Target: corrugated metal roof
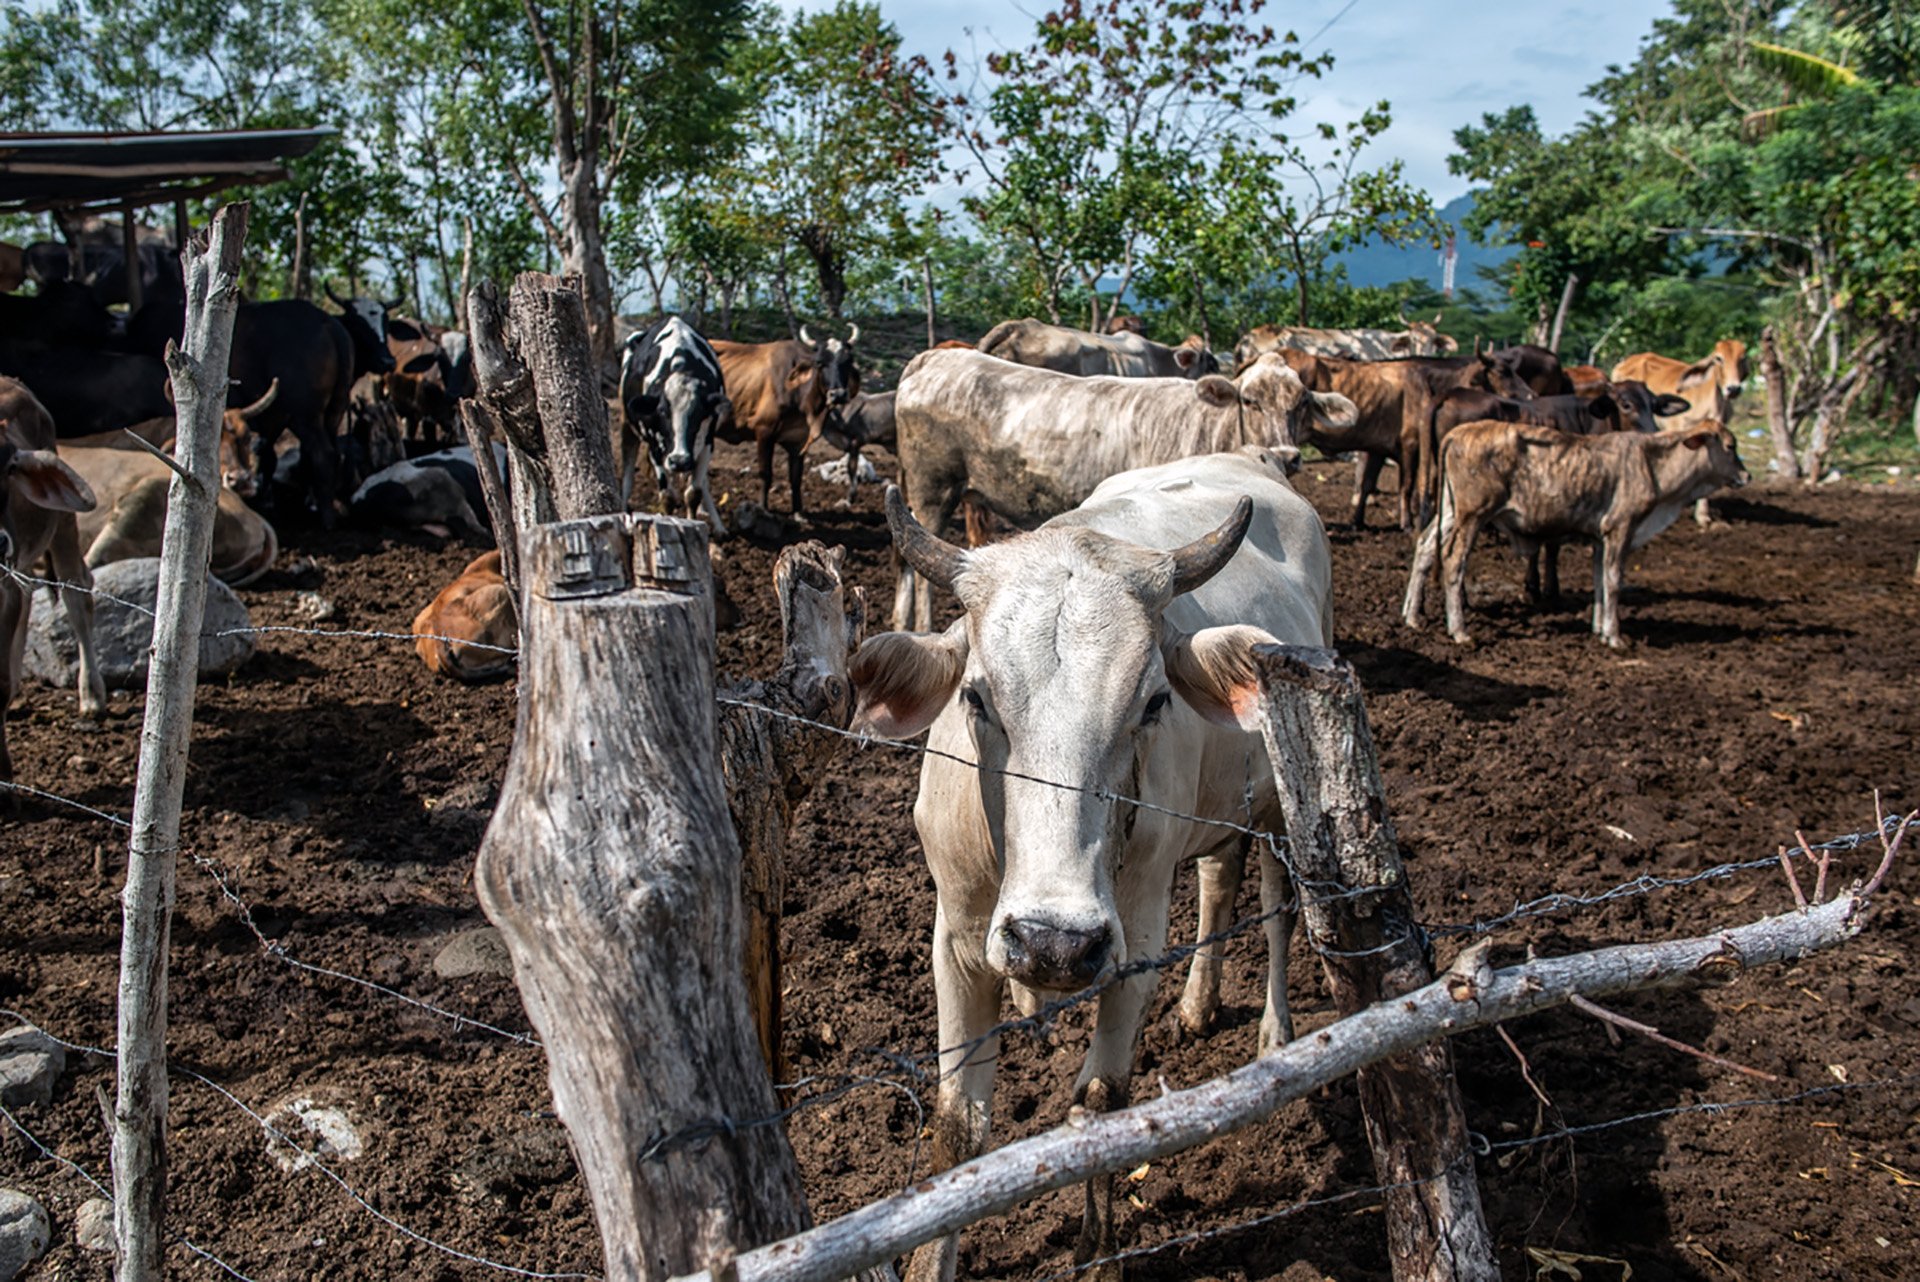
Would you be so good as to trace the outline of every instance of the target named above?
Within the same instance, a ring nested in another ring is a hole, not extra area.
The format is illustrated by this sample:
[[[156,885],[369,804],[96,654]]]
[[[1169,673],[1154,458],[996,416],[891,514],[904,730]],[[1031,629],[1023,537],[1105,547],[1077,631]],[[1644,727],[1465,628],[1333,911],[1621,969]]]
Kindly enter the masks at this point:
[[[286,177],[284,161],[306,155],[337,130],[327,126],[301,129],[155,133],[0,133],[0,209],[40,210],[91,205],[149,204],[219,191],[224,188],[277,181]]]

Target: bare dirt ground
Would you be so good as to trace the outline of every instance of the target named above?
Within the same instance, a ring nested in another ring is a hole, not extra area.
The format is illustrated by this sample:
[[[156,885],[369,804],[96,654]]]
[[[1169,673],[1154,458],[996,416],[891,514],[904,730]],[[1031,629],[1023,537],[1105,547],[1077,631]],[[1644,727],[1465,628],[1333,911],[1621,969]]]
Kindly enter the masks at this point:
[[[1590,640],[1579,603],[1536,615],[1522,605],[1517,563],[1491,548],[1475,562],[1478,650],[1397,626],[1407,545],[1396,532],[1334,533],[1340,647],[1362,673],[1402,841],[1426,921],[1467,922],[1552,890],[1594,893],[1646,874],[1676,875],[1773,852],[1798,826],[1814,839],[1871,827],[1874,787],[1893,809],[1916,805],[1916,706],[1920,706],[1920,490],[1839,486],[1726,496],[1716,528],[1674,527],[1637,559],[1622,616],[1632,650],[1614,655]],[[430,963],[449,935],[482,922],[468,879],[513,731],[513,687],[463,688],[431,679],[406,644],[272,635],[238,678],[201,690],[183,836],[192,854],[216,862],[285,951],[516,1031],[527,1025],[508,979],[439,979]],[[594,1272],[598,1245],[535,1050],[267,956],[206,872],[182,864],[172,963],[173,1057],[261,1110],[302,1095],[345,1109],[366,1149],[337,1168],[381,1213],[456,1249],[538,1272]],[[1612,1256],[1641,1279],[1906,1278],[1920,1269],[1920,1086],[1911,1081],[1782,1107],[1681,1114],[1493,1154],[1478,1169],[1508,1277],[1531,1276],[1530,1248]],[[1544,1106],[1497,1035],[1472,1034],[1455,1045],[1472,1126],[1495,1142],[1656,1110],[1912,1074],[1920,1064],[1920,882],[1908,863],[1864,938],[1842,951],[1712,988],[1621,1002],[1624,1012],[1783,1079],[1746,1079],[1564,1012],[1511,1024]],[[868,1046],[920,1052],[934,1043],[928,948],[933,896],[909,819],[917,758],[894,749],[848,747],[798,814],[788,904],[789,1057],[805,1073],[873,1072]],[[490,1273],[382,1225],[315,1170],[282,1172],[255,1123],[196,1080],[173,1085],[172,1224],[254,1279],[470,1278]],[[0,1004],[68,1039],[98,1045],[112,1040],[121,839],[105,822],[28,800],[0,820]],[[1130,1180],[1122,1232],[1144,1246],[1374,1183],[1351,1087],[1344,1086]],[[258,623],[295,623],[294,593],[314,588],[339,608],[325,626],[397,630],[473,553],[424,540],[346,532],[291,540],[317,571],[275,574],[245,593]],[[1386,1277],[1376,1198],[1336,1202],[1134,1260],[1138,1279]],[[817,1215],[827,1218],[902,1186],[924,1162],[911,1103],[879,1086],[799,1114],[790,1127]],[[1766,870],[1521,923],[1499,933],[1496,960],[1710,930],[1790,903],[1780,873]],[[22,782],[124,814],[138,750],[139,697],[118,698],[105,726],[79,722],[71,693],[31,688],[9,722]],[[1232,947],[1222,1027],[1198,1040],[1179,1033],[1166,983],[1140,1050],[1142,1082],[1186,1086],[1246,1061],[1254,1046],[1264,962],[1254,939]],[[1087,1023],[1068,1017],[1045,1040],[1011,1039],[1002,1054],[994,1125],[1004,1139],[1062,1120]],[[973,1276],[1031,1278],[1070,1268],[1080,1197],[1066,1191],[968,1234],[961,1264]],[[53,1211],[57,1244],[33,1278],[107,1278],[107,1263],[72,1244],[72,1212],[92,1190],[11,1134],[0,1139],[0,1176]],[[107,1148],[94,1091],[113,1079],[105,1061],[76,1055],[51,1104],[21,1119],[58,1152],[104,1178]],[[766,674],[778,653],[768,548],[734,543],[722,570],[748,621],[720,641],[723,671]],[[809,479],[816,536],[846,546],[883,622],[890,575],[876,489],[836,512],[837,490]],[[1293,998],[1307,1028],[1329,1017],[1311,953],[1295,945]],[[1346,469],[1316,463],[1298,481],[1325,515],[1344,511]],[[743,498],[745,451],[725,450],[715,476]],[[1191,874],[1182,877],[1176,932],[1192,932]],[[1585,556],[1568,553],[1568,591],[1586,591]],[[183,1277],[214,1272],[179,1247],[171,1262]],[[1582,1264],[1586,1279],[1623,1277],[1619,1265]],[[1867,867],[1866,854],[1840,857],[1842,878]],[[1258,911],[1251,877],[1240,910]]]

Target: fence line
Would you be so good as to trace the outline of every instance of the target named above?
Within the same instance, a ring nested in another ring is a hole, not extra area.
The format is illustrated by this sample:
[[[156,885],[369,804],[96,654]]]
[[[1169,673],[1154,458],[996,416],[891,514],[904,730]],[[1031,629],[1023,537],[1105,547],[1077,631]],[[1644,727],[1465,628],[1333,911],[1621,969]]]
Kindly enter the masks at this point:
[[[1920,1071],[1861,1082],[1822,1084],[1786,1095],[1697,1102],[1654,1109],[1596,1122],[1562,1126],[1527,1137],[1493,1142],[1475,1131],[1468,1134],[1469,1146],[1460,1161],[1682,1116],[1701,1114],[1712,1116],[1761,1108],[1786,1107],[1847,1094],[1920,1085]],[[506,1264],[441,1243],[384,1214],[313,1151],[299,1144],[229,1090],[204,1074],[175,1064],[173,1070],[202,1084],[247,1116],[271,1138],[296,1151],[367,1213],[407,1238],[456,1259],[507,1274],[547,1282],[601,1282],[598,1274],[540,1272]],[[1059,1282],[1103,1265],[1118,1263],[1245,1232],[1315,1209],[1375,1197],[1437,1181],[1451,1173],[1452,1165],[1431,1176],[1346,1190],[1297,1201],[1232,1223],[1184,1233],[1082,1263],[1042,1277],[1037,1282]],[[70,1169],[105,1196],[107,1189],[80,1165],[53,1150],[25,1129],[14,1114],[0,1105],[0,1115],[42,1155]],[[0,1013],[74,1051],[113,1059],[112,1050],[64,1040],[14,1011],[0,1008]],[[232,1276],[251,1282],[247,1275],[182,1236],[179,1243]],[[875,1084],[891,1084],[875,1077]],[[810,1078],[789,1085],[805,1085]]]
[[[271,1138],[300,1154],[306,1163],[324,1175],[370,1215],[406,1237],[443,1254],[504,1273],[545,1282],[604,1282],[598,1274],[575,1272],[543,1272],[506,1264],[444,1244],[415,1230],[379,1210],[319,1156],[290,1137],[213,1078],[175,1062],[169,1064],[169,1073],[176,1073],[204,1085],[248,1117]],[[0,1007],[0,1014],[38,1033],[66,1049],[111,1060],[118,1059],[114,1050],[63,1039],[16,1011]]]
[[[1825,1084],[1784,1096],[1701,1102],[1652,1110],[1595,1123],[1561,1127],[1532,1136],[1492,1143],[1476,1132],[1468,1132],[1469,1148],[1457,1161],[1569,1139],[1636,1124],[1701,1113],[1711,1116],[1763,1107],[1786,1107],[1840,1094],[1920,1084],[1920,1072],[1855,1083]],[[1116,1263],[1251,1230],[1310,1210],[1434,1183],[1450,1174],[1457,1162],[1430,1176],[1354,1189],[1303,1200],[1234,1223],[1189,1232],[1092,1260],[1039,1278],[1036,1282],[1058,1282],[1103,1265]]]
[[[111,1204],[112,1191],[77,1162],[54,1151],[26,1128],[15,1114],[0,1103],[0,1116],[33,1148],[46,1158],[68,1169],[93,1188],[99,1195]],[[244,1282],[255,1282],[250,1277],[182,1234],[173,1239],[200,1258],[216,1266],[227,1274]]]

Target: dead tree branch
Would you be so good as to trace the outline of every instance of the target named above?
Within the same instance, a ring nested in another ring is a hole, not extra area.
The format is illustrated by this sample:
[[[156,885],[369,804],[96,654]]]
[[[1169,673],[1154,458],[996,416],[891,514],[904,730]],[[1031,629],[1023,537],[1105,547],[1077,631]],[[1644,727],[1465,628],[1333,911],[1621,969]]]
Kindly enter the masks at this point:
[[[1492,971],[1480,950],[1468,950],[1447,974],[1416,991],[1367,1008],[1223,1077],[1116,1113],[1080,1116],[1042,1135],[1008,1145],[818,1228],[738,1257],[740,1282],[831,1282],[1051,1191],[1136,1166],[1234,1132],[1350,1073],[1434,1040],[1550,1009],[1572,999],[1679,986],[1707,977],[1724,980],[1746,969],[1790,961],[1844,942],[1860,932],[1869,903],[1865,888],[1854,887],[1831,902],[1687,939],[1616,947]],[[685,1282],[713,1282],[709,1273],[685,1274]]]

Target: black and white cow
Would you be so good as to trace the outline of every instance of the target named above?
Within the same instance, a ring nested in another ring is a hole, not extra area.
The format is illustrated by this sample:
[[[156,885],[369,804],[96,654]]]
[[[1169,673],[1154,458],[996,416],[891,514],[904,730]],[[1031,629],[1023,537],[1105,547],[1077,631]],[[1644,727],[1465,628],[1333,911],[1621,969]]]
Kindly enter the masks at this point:
[[[630,503],[639,445],[644,440],[663,504],[668,501],[670,473],[689,477],[682,498],[689,517],[704,513],[717,536],[727,532],[711,495],[709,479],[714,427],[728,403],[720,366],[712,346],[680,317],[670,315],[627,340],[622,358],[620,396],[623,412],[622,454],[624,459],[621,492]]]

